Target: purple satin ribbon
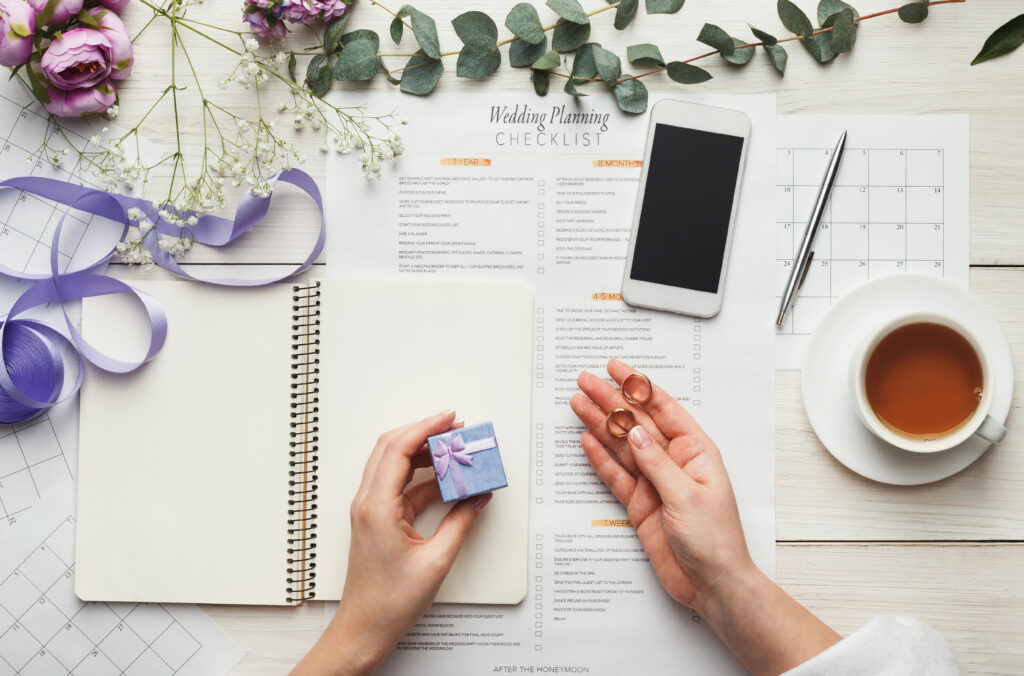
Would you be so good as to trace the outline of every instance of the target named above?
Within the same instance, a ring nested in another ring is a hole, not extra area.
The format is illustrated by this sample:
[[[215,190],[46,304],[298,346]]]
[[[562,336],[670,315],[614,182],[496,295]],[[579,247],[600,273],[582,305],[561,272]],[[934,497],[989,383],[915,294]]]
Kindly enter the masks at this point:
[[[13,304],[5,321],[0,322],[0,425],[21,422],[76,394],[81,384],[86,361],[107,372],[128,373],[153,358],[165,343],[168,317],[156,299],[118,280],[99,274],[131,227],[127,212],[135,206],[147,214],[157,214],[157,208],[148,201],[41,177],[19,177],[0,182],[0,187],[22,190],[67,206],[54,232],[51,244],[49,273],[25,273],[0,265],[0,274],[17,279],[35,281]],[[105,354],[86,342],[65,311],[64,302],[90,297],[124,293],[134,295],[146,313],[150,324],[150,345],[143,359],[133,362],[122,361]],[[58,246],[65,219],[72,208],[124,224],[121,232],[105,254],[78,270],[61,274],[58,265]],[[270,181],[272,187],[279,182],[289,183],[306,193],[319,208],[321,220],[319,236],[305,261],[283,275],[261,279],[199,279],[186,272],[169,252],[159,249],[156,235],[150,234],[145,245],[158,265],[184,278],[216,285],[251,287],[277,282],[304,272],[321,255],[326,242],[326,225],[322,197],[314,179],[302,170],[288,169]],[[242,199],[232,220],[210,215],[200,216],[196,225],[189,228],[195,242],[211,246],[226,246],[264,219],[269,210],[273,192],[266,198],[247,193]],[[18,317],[29,309],[52,303],[60,304],[65,326],[52,327],[42,321]],[[64,368],[61,353],[67,348],[74,350],[78,363],[76,382],[70,389],[64,387]],[[177,226],[158,217],[153,232],[178,237],[183,231]]]

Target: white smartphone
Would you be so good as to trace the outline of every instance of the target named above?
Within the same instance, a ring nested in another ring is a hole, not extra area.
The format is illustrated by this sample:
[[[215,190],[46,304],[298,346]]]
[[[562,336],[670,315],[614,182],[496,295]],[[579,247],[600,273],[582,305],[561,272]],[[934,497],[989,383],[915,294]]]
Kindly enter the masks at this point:
[[[715,316],[721,310],[727,264],[737,210],[750,133],[750,119],[742,111],[672,100],[661,100],[652,109],[623,282],[622,294],[625,301],[632,305],[703,317]]]

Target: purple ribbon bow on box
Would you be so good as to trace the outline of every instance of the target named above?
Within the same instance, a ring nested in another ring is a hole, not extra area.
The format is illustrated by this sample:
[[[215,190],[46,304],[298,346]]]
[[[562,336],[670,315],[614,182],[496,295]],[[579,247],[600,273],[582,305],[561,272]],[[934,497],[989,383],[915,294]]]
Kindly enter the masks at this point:
[[[435,472],[439,480],[443,479],[451,467],[452,479],[456,493],[459,498],[465,498],[468,492],[464,483],[461,470],[458,465],[472,466],[472,459],[471,454],[494,448],[498,445],[493,436],[471,442],[467,444],[459,434],[448,438],[438,438],[436,447],[431,454]]]

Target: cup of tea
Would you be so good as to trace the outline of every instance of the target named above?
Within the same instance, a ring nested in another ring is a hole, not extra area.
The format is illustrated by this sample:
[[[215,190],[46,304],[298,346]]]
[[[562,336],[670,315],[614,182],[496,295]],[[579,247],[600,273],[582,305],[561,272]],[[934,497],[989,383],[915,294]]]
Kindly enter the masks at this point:
[[[1005,427],[989,415],[995,391],[990,360],[972,332],[955,319],[933,313],[908,313],[889,322],[869,334],[854,352],[851,367],[854,406],[862,422],[879,438],[904,450],[922,453],[939,452],[955,447],[975,434],[992,443],[999,443],[1006,435]]]

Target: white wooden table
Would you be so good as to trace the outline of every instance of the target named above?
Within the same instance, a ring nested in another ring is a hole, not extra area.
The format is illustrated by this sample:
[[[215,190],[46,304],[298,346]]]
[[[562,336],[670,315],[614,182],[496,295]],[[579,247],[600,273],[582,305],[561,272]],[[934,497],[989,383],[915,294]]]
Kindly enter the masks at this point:
[[[802,409],[797,372],[779,372],[777,380],[777,547],[779,584],[840,632],[849,633],[877,613],[906,613],[930,623],[951,640],[965,674],[1024,674],[1024,450],[1022,398],[1024,379],[1024,136],[1021,131],[1024,102],[1024,47],[1019,53],[971,68],[968,64],[991,31],[1023,10],[1019,0],[970,0],[964,4],[935,7],[924,24],[907,26],[891,15],[863,23],[854,52],[822,68],[793,42],[787,75],[781,79],[761,55],[742,70],[714,58],[702,63],[716,78],[687,92],[776,92],[779,113],[971,114],[971,288],[999,319],[1010,340],[1017,369],[1016,390],[1007,440],[960,474],[932,485],[909,488],[888,487],[859,477],[838,464],[817,441]],[[784,36],[773,2],[746,0],[691,0],[678,16],[647,16],[642,10],[633,26],[619,34],[611,28],[611,13],[595,17],[594,39],[624,55],[626,44],[654,42],[670,60],[707,51],[694,40],[705,20],[719,24],[735,35],[745,35],[747,23]],[[278,674],[287,671],[313,643],[322,628],[322,603],[316,602],[300,608],[204,607],[248,652],[234,674]],[[278,217],[227,251],[195,250],[187,260],[199,275],[265,276],[274,264],[298,263],[314,237],[315,225]],[[167,38],[154,31],[138,44],[136,74],[121,92],[121,123],[133,123],[166,84]],[[486,11],[501,25],[514,0],[480,0],[471,6],[455,0],[418,0],[417,6],[437,18],[443,48],[460,44],[447,21],[468,8]],[[507,67],[484,82],[457,81],[452,63],[439,91],[515,91],[531,97],[527,73]],[[194,60],[201,62],[212,84],[234,67],[230,55],[188,37]],[[239,26],[241,1],[219,0],[196,9],[194,16],[226,26]],[[388,15],[365,2],[357,6],[348,27],[377,29],[386,46]],[[174,143],[171,109],[165,105],[148,129],[147,138],[170,148]],[[897,6],[901,0],[858,0],[857,7],[864,14]],[[323,181],[321,155],[310,145],[307,170]],[[652,91],[679,92],[679,85],[657,76],[647,80]],[[142,7],[128,10],[128,26],[138,27],[146,17]],[[347,88],[347,99],[357,104],[362,87]],[[115,273],[130,280],[143,272],[121,268]],[[811,0],[797,0],[811,16],[815,7]],[[588,10],[603,3],[583,0]],[[359,185],[330,188],[359,190]]]

